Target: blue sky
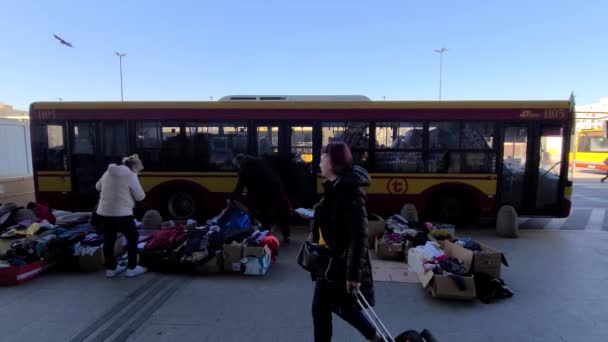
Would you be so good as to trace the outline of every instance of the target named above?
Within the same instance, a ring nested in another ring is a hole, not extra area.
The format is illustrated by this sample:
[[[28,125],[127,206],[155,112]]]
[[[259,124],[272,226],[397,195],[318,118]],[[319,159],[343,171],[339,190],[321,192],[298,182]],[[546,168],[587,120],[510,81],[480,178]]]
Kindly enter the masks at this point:
[[[438,97],[439,57],[432,49],[445,46],[443,98],[457,100],[480,99],[566,99],[573,90],[579,103],[591,103],[608,94],[608,27],[605,22],[608,1],[515,0],[505,1],[402,0],[396,1],[295,1],[228,0],[216,1],[21,1],[1,1],[0,101],[25,109],[32,101],[75,100],[120,100],[118,57],[112,54],[116,50],[128,53],[124,60],[125,100],[206,100],[230,94],[362,94],[377,100],[434,100]],[[60,45],[53,37],[53,32],[74,44],[73,50]]]

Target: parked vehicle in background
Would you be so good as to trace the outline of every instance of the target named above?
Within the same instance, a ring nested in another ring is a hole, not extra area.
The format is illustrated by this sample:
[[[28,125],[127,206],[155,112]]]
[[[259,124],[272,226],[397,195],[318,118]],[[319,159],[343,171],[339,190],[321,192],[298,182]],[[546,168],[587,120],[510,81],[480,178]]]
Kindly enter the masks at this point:
[[[575,153],[573,158],[575,162],[575,166],[581,168],[604,170],[608,171],[608,165],[603,162],[608,159],[608,138],[602,129],[582,129],[576,136]]]
[[[0,119],[0,203],[15,203],[21,205],[25,205],[29,202],[34,200],[34,190],[30,140],[30,135],[29,124],[27,120],[4,119]]]

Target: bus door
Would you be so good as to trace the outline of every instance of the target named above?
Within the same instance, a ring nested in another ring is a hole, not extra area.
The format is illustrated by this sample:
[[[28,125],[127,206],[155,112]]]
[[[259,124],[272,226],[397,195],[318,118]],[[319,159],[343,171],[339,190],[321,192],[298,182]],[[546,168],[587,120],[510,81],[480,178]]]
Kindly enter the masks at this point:
[[[314,174],[316,159],[313,152],[313,137],[314,125],[310,123],[303,123],[265,122],[256,124],[256,150],[258,157],[269,161],[280,176],[283,185],[294,207],[310,207],[314,200],[315,179]]]
[[[93,207],[98,199],[98,193],[95,187],[96,183],[103,173],[103,167],[101,167],[98,159],[100,155],[97,140],[97,126],[96,122],[84,121],[71,122],[70,129],[70,149],[72,184],[72,192],[78,200],[73,202],[78,210],[91,211]]]
[[[541,213],[554,214],[558,213],[561,206],[561,202],[563,198],[562,183],[566,179],[567,173],[566,163],[563,162],[564,130],[564,126],[557,124],[543,124],[536,129],[538,133],[537,137],[538,145],[537,153],[539,165],[538,169],[536,189],[536,196],[534,204],[536,212]],[[565,172],[564,177],[561,174]]]
[[[290,156],[290,181],[287,183],[289,191],[292,195],[291,197],[294,208],[302,207],[309,208],[315,203],[316,186],[317,182],[316,177],[319,162],[318,157],[321,154],[316,152],[320,149],[319,142],[320,132],[312,122],[300,122],[287,125],[288,136],[286,136],[286,143]]]
[[[563,170],[562,163],[563,153],[563,128],[557,124],[535,123],[509,123],[505,124],[503,136],[503,145],[502,168],[499,180],[499,205],[511,205],[516,209],[519,215],[556,215],[561,204],[560,185],[561,174]]]

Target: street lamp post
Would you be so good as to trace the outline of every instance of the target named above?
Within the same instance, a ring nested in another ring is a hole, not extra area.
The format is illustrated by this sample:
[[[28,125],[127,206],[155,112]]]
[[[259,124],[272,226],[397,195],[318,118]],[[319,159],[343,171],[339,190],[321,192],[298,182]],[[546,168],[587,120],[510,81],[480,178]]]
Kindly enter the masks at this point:
[[[124,101],[123,90],[123,82],[122,63],[122,57],[126,56],[128,54],[117,52],[115,50],[115,55],[119,57],[120,73],[120,77],[121,95],[121,101]]]
[[[447,51],[449,50],[444,47],[440,49],[434,49],[435,52],[439,53],[440,57],[439,76],[439,100],[441,100],[442,96],[442,70],[443,58],[443,54]]]

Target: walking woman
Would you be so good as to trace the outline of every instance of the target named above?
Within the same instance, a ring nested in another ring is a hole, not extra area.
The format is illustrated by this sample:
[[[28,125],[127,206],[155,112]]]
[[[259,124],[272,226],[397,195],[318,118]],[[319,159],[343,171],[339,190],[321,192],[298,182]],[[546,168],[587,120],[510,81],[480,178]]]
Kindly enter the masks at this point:
[[[325,179],[324,186],[324,196],[315,209],[314,228],[312,234],[313,242],[330,249],[334,258],[328,270],[322,275],[313,275],[316,284],[312,306],[315,342],[332,341],[332,313],[336,314],[358,330],[368,341],[381,341],[375,328],[358,307],[352,291],[360,289],[370,305],[374,305],[373,279],[368,251],[366,197],[362,188],[370,185],[369,175],[366,170],[358,166],[354,166],[350,149],[345,143],[329,143],[322,151],[320,166],[322,175]]]
[[[137,173],[143,169],[143,165],[137,154],[123,158],[122,165],[111,164],[96,185],[96,189],[101,193],[98,207],[96,211],[99,222],[102,226],[104,233],[104,250],[106,274],[107,279],[126,271],[126,277],[133,277],[145,273],[146,269],[137,265],[137,251],[138,235],[133,216],[133,209],[136,201],[141,201],[145,198],[145,194],[137,177]],[[126,270],[124,266],[118,266],[114,253],[114,247],[119,231],[127,238],[128,266]]]

